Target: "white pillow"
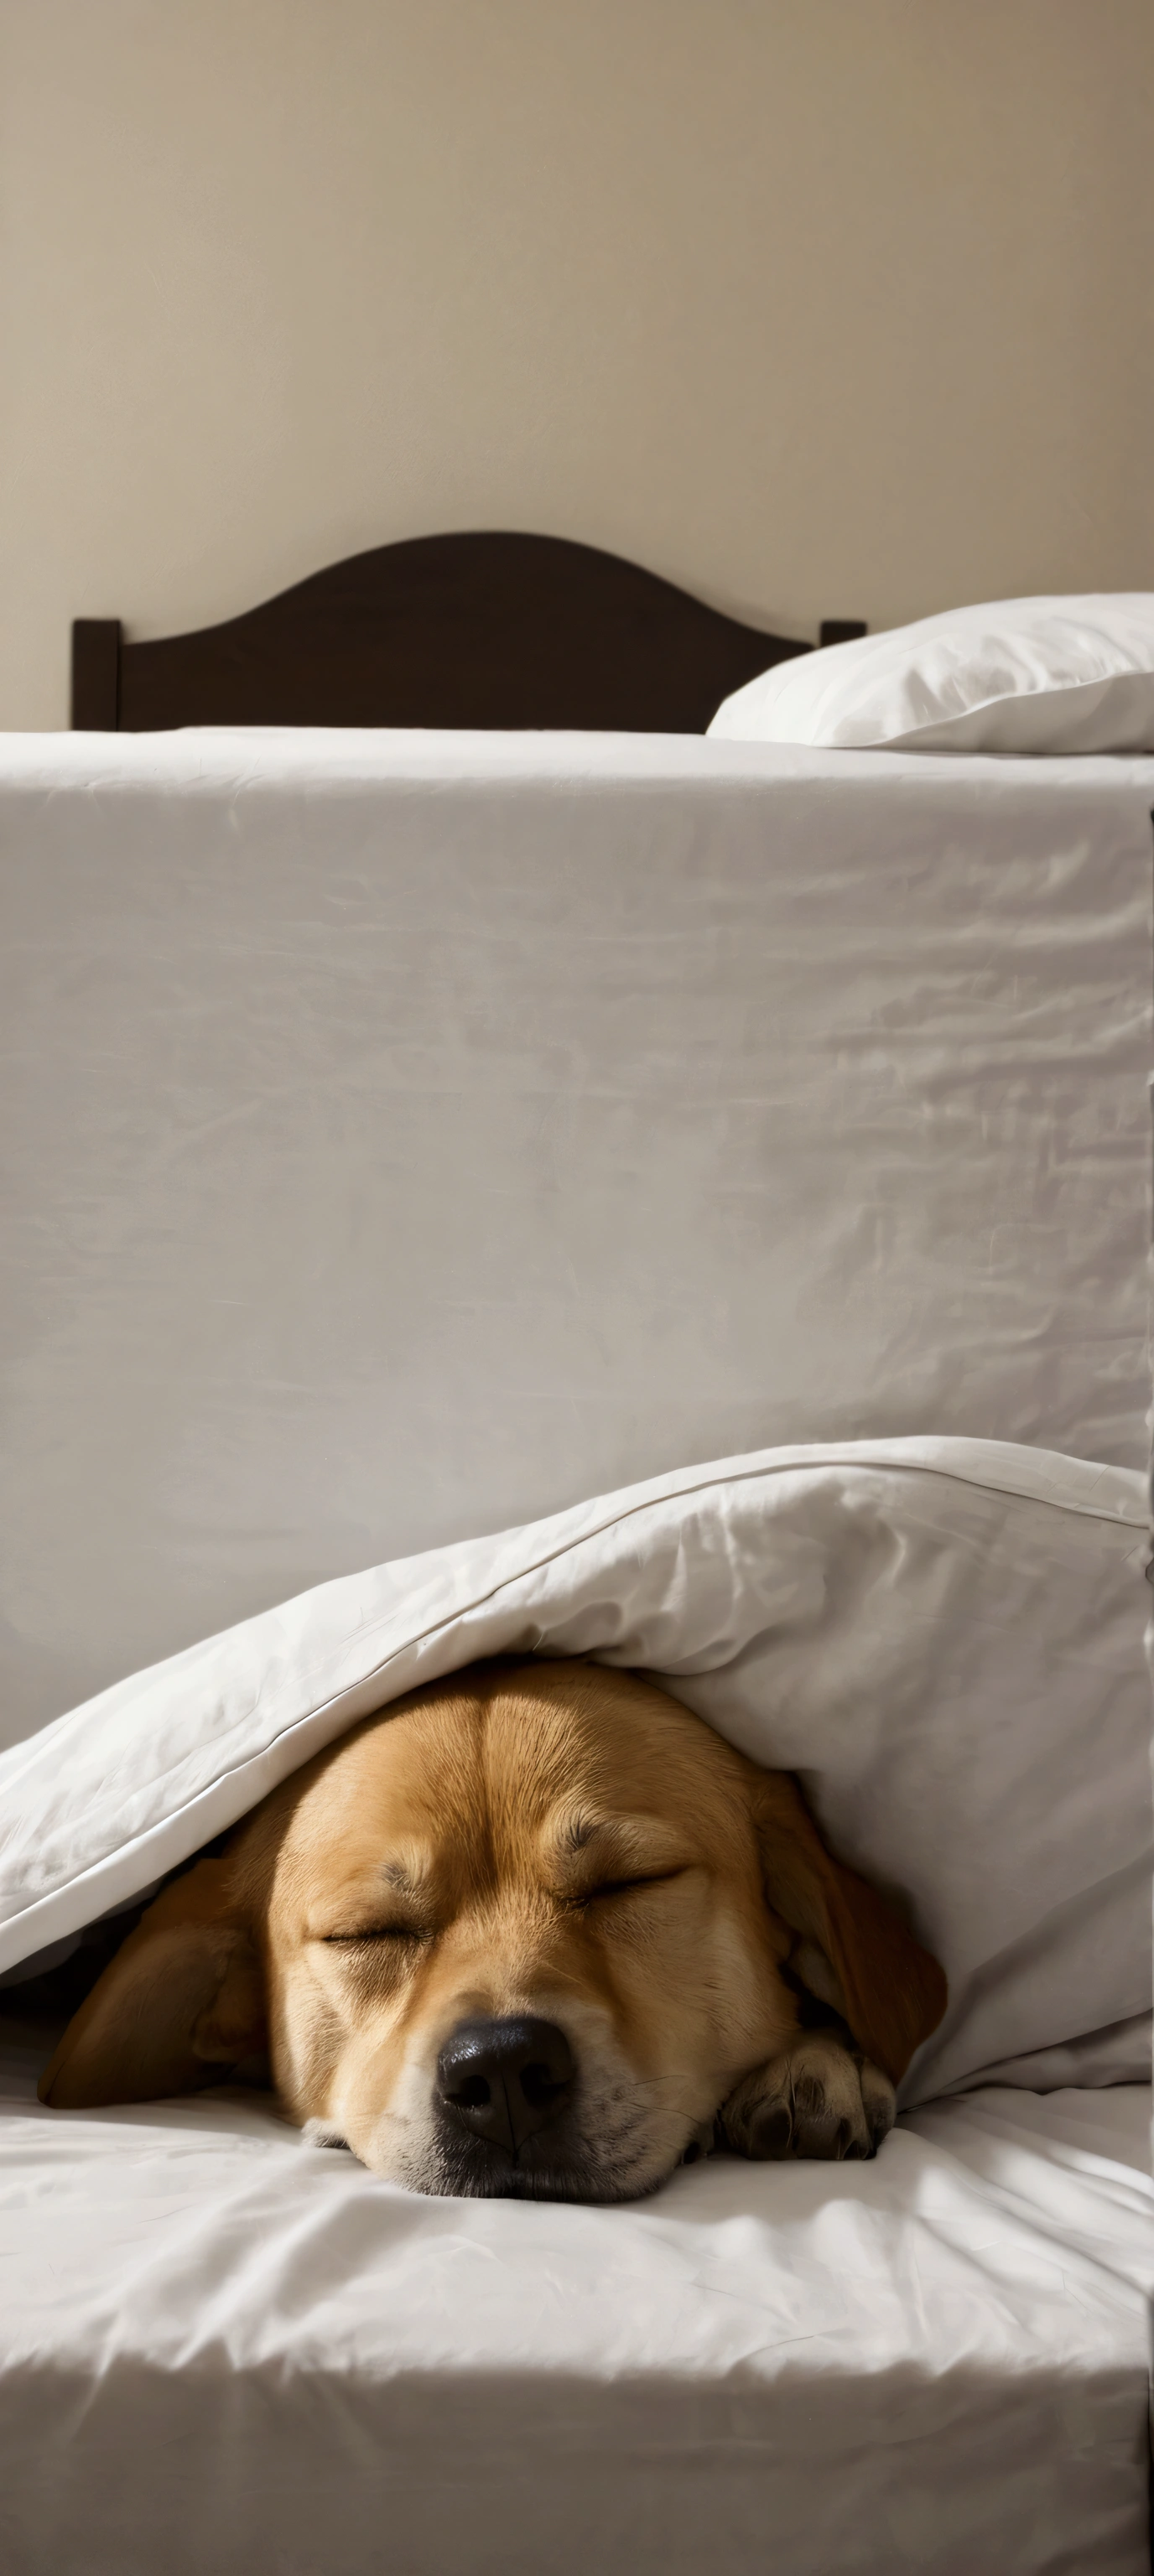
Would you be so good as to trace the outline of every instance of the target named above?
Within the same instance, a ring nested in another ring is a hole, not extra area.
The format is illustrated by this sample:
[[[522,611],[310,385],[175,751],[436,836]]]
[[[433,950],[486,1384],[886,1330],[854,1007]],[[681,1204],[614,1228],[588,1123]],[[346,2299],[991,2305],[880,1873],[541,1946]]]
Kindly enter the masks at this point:
[[[1027,599],[974,605],[792,659],[758,676],[725,700],[707,729],[716,738],[834,747],[1026,754],[1154,752],[1154,592]]]
[[[1141,1475],[1004,1443],[924,1437],[785,1450],[684,1470],[530,1526],[331,1582],[118,1685],[0,1757],[0,1970],[29,1958],[132,1897],[199,1848],[362,1715],[479,1655],[536,1650],[642,1669],[763,1764],[798,1770],[834,1848],[909,1903],[914,1928],[947,1968],[950,2010],[906,2078],[907,2101],[978,2079],[1070,2083],[1070,2051],[1095,2033],[1096,2080],[1133,2080],[1149,1996],[1149,1692],[1142,1650],[1147,1501]]]

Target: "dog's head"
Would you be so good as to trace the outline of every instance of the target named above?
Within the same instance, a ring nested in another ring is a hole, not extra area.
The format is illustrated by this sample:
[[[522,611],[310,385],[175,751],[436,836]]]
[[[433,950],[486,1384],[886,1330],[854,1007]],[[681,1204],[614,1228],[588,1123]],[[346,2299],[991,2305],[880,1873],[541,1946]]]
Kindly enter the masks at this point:
[[[223,1857],[204,1859],[169,1885],[125,1942],[65,2034],[40,2089],[59,2108],[152,2098],[209,2083],[265,2047],[284,2106],[394,2181],[426,2192],[611,2201],[648,2192],[711,2134],[715,2112],[740,2078],[788,2044],[807,1987],[843,2015],[860,2047],[895,2079],[943,2009],[942,1975],[873,1890],[827,1855],[792,1780],[757,1768],[657,1688],[598,1666],[536,1662],[475,1668],[403,1699],[303,1767],[238,1827]]]

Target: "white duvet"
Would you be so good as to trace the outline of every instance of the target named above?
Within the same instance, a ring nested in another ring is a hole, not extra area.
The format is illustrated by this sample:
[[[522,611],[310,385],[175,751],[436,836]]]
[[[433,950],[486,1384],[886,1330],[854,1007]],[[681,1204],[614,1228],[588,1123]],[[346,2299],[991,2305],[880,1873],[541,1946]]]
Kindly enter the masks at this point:
[[[758,1761],[799,1772],[833,1847],[908,1904],[918,1934],[948,1971],[949,2012],[905,2079],[907,2102],[974,2080],[1109,2081],[1142,2075],[1149,1997],[1149,1699],[1142,1654],[1147,1514],[1138,1474],[993,1442],[913,1440],[767,1452],[656,1480],[531,1526],[328,1583],[124,1682],[0,1756],[0,1968],[13,1968],[133,1897],[251,1808],[268,1789],[361,1716],[473,1658],[511,1650],[583,1656],[648,1671]]]

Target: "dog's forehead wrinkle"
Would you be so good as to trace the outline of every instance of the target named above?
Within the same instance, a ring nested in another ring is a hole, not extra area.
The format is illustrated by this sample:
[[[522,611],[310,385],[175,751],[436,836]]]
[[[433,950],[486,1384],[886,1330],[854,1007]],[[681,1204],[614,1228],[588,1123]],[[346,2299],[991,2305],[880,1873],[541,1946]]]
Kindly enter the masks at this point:
[[[561,1842],[575,1856],[585,1849],[603,1830],[603,1820],[577,1811],[569,1817],[562,1830]]]
[[[377,1873],[381,1883],[399,1894],[414,1895],[420,1892],[427,1880],[428,1874],[427,1863],[407,1861],[396,1857],[388,1857],[379,1862]]]
[[[582,1808],[567,1812],[563,1807],[560,1816],[547,1820],[546,1839],[563,1859],[587,1856],[596,1863],[603,1854],[607,1863],[617,1860],[623,1864],[671,1854],[672,1821],[662,1813],[623,1808],[617,1812],[593,1814]]]

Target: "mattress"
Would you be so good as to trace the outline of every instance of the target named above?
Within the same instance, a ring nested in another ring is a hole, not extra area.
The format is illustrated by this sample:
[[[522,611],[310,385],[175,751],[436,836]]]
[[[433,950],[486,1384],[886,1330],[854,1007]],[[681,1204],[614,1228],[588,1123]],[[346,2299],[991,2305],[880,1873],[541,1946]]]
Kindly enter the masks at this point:
[[[376,2180],[345,2153],[306,2145],[261,2095],[223,2090],[172,2104],[53,2116],[32,2098],[44,2037],[10,2023],[0,2057],[0,2263],[4,2316],[0,2405],[0,2556],[9,2576],[84,2569],[84,2576],[252,2576],[440,2575],[452,2565],[478,2576],[581,2576],[593,2565],[649,2576],[846,2571],[972,2576],[978,2566],[1030,2576],[1137,2576],[1146,2569],[1147,2302],[1154,2277],[1147,2087],[1038,2095],[993,2088],[907,2114],[873,2165],[753,2167],[724,2157],[682,2172],[654,2201],[615,2209],[423,2200]]]
[[[1129,1466],[1143,1464],[1152,761],[955,759],[785,750],[682,738],[188,734],[9,738],[0,758],[1,1019],[6,1091],[0,1356],[7,1414],[0,1740],[17,1738],[140,1666],[329,1576],[518,1523],[688,1462],[780,1444],[922,1434],[1000,1438]]]

